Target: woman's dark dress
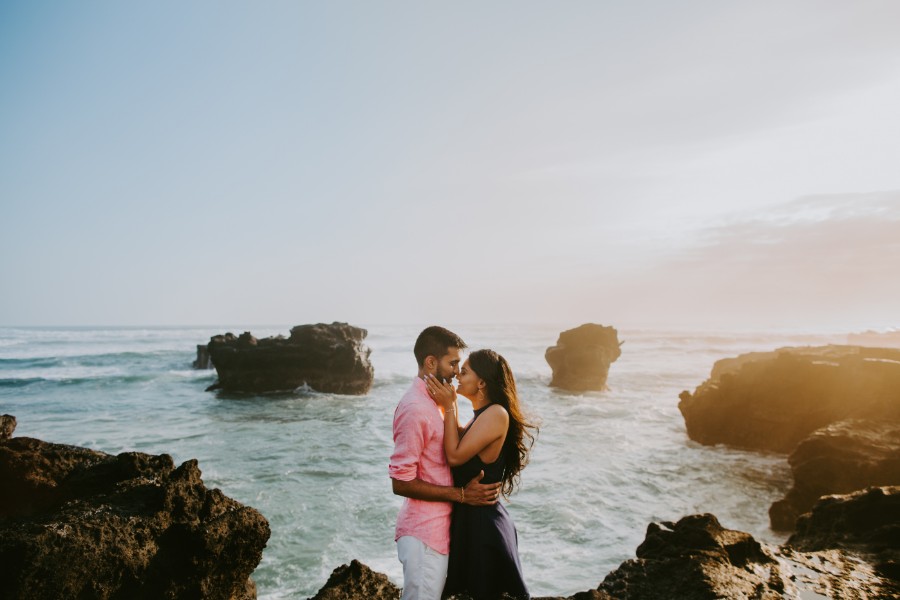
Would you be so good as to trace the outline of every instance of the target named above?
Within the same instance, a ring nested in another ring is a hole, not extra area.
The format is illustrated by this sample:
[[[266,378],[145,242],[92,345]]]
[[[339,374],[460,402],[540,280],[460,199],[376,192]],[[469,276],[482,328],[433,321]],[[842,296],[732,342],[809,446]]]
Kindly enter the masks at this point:
[[[456,503],[453,508],[448,574],[444,592],[445,596],[465,592],[477,600],[495,600],[505,593],[516,598],[530,598],[523,577],[517,549],[517,533],[514,524],[504,506],[499,502],[491,506],[474,506]],[[465,464],[452,468],[454,483],[457,487],[465,485],[482,470],[486,473],[481,483],[493,483],[501,481],[504,467],[502,452],[497,461],[486,465],[477,454]],[[476,410],[472,423],[487,408]]]

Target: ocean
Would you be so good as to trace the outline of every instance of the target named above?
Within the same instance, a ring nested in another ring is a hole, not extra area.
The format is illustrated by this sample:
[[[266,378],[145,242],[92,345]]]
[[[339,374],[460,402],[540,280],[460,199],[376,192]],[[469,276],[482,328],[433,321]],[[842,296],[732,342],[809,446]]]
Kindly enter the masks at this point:
[[[394,408],[417,370],[411,347],[422,326],[365,326],[368,330],[376,381],[367,396],[341,396],[308,391],[254,396],[203,391],[216,379],[214,370],[192,370],[196,347],[217,333],[250,331],[257,337],[289,333],[290,326],[143,328],[0,328],[0,412],[17,416],[16,435],[81,446],[114,454],[126,451],[170,454],[177,464],[196,457],[206,485],[259,510],[269,521],[273,532],[254,577],[260,599],[305,598],[315,594],[335,568],[356,558],[400,584],[403,577],[393,541],[394,526],[401,499],[392,494],[386,466],[392,449],[391,423]],[[611,366],[607,391],[572,394],[549,388],[551,373],[543,354],[563,330],[580,324],[558,326],[450,326],[473,348],[491,347],[505,356],[513,368],[524,407],[542,423],[530,463],[522,473],[521,487],[506,506],[517,526],[524,573],[533,595],[567,595],[592,588],[623,561],[633,557],[650,521],[674,521],[687,514],[711,512],[727,527],[747,531],[763,541],[780,543],[784,540],[768,528],[768,506],[790,488],[791,478],[786,456],[702,446],[689,440],[678,408],[678,393],[704,382],[716,360],[751,351],[770,350],[783,346],[846,343],[846,334],[729,333],[619,329],[623,356]]]

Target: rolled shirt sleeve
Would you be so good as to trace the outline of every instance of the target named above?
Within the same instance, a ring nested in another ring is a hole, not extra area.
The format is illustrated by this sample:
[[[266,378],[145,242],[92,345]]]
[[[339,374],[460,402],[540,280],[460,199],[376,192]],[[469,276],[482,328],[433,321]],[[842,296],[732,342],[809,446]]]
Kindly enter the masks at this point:
[[[393,426],[394,451],[391,456],[389,466],[389,474],[391,478],[403,481],[411,481],[419,476],[419,466],[427,437],[427,419],[415,405],[409,404],[401,404],[397,409],[394,416]]]

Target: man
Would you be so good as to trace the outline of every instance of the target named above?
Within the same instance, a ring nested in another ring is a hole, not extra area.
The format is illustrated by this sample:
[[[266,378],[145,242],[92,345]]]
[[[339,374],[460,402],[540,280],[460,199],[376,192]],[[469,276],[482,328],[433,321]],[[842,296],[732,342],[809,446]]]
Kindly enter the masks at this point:
[[[460,351],[467,346],[459,336],[442,327],[432,326],[422,331],[416,340],[414,352],[418,365],[418,376],[399,402],[394,414],[393,429],[395,448],[390,460],[389,473],[392,480],[393,493],[405,497],[397,522],[395,539],[397,543],[399,560],[403,563],[404,581],[402,600],[440,600],[447,573],[452,502],[461,502],[473,505],[492,505],[498,500],[500,483],[485,485],[480,483],[483,472],[463,487],[455,487],[443,448],[443,413],[427,391],[423,377],[429,374],[447,382],[459,375]]]

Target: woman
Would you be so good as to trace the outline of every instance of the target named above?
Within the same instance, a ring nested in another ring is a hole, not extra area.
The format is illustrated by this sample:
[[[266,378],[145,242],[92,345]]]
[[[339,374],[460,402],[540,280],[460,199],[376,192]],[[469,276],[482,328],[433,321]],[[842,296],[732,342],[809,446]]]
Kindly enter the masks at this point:
[[[501,491],[507,499],[518,484],[520,472],[528,462],[528,452],[535,438],[530,429],[536,429],[522,414],[511,369],[504,358],[492,350],[477,350],[470,355],[460,370],[457,389],[432,377],[425,378],[431,396],[444,408],[444,447],[456,486],[463,486],[480,472],[484,474],[483,483],[502,482]],[[448,573],[444,595],[467,593],[476,600],[496,600],[505,593],[515,598],[530,598],[523,579],[518,555],[516,529],[506,509],[499,503],[489,506],[474,506],[456,503],[453,512]],[[457,392],[472,401],[475,417],[463,428],[459,427],[456,400]]]

